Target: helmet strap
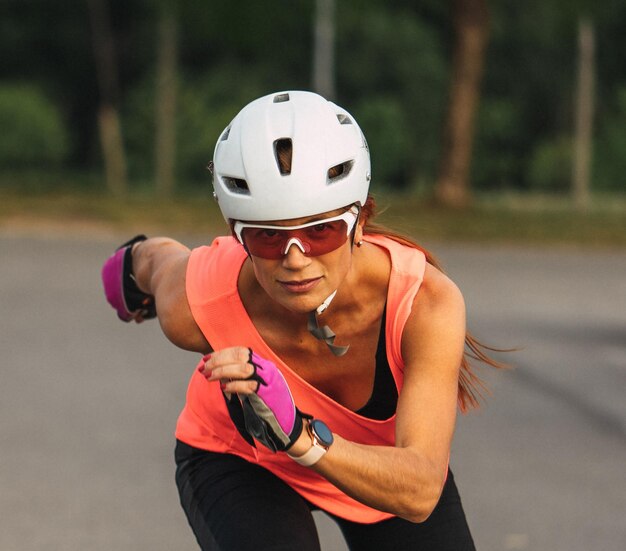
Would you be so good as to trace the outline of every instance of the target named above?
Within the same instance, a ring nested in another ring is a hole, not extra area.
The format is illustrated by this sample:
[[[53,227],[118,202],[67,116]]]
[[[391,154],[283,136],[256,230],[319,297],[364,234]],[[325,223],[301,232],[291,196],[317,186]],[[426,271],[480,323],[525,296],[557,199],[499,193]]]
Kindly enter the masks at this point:
[[[351,242],[351,249],[353,248],[355,244],[359,247],[361,246],[362,242],[356,243],[355,242],[356,232],[359,222],[362,209],[360,205],[361,204],[356,204],[357,208],[357,218],[356,220],[350,236]]]
[[[319,340],[323,340],[333,354],[338,357],[343,356],[348,350],[350,346],[338,346],[333,344],[336,337],[335,333],[330,328],[328,325],[320,327],[318,323],[315,310],[309,313],[307,326],[310,333]]]
[[[307,328],[312,335],[319,340],[323,340],[333,354],[338,357],[343,356],[348,350],[350,346],[340,346],[334,345],[334,343],[336,336],[335,334],[328,325],[320,326],[316,316],[322,314],[328,307],[335,296],[337,291],[336,290],[315,310],[310,312],[308,316]]]

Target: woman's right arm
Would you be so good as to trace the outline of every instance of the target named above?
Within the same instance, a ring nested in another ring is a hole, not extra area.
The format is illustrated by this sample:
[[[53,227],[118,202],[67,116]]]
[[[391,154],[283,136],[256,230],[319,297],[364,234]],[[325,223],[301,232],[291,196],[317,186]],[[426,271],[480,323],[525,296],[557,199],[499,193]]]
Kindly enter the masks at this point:
[[[186,295],[186,271],[191,252],[186,246],[170,238],[158,237],[149,239],[134,244],[132,251],[133,272],[139,290],[155,297],[158,320],[165,335],[172,343],[181,348],[206,354],[212,350],[193,318]],[[135,321],[142,322],[140,315]]]

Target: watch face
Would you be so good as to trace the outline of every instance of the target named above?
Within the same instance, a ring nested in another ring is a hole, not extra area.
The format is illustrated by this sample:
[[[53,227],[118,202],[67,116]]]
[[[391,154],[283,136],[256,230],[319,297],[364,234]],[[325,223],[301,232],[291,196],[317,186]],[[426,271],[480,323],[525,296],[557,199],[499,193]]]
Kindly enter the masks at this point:
[[[332,433],[326,424],[322,421],[317,419],[313,419],[310,423],[311,429],[316,437],[319,441],[321,445],[327,448],[333,443],[333,437]]]

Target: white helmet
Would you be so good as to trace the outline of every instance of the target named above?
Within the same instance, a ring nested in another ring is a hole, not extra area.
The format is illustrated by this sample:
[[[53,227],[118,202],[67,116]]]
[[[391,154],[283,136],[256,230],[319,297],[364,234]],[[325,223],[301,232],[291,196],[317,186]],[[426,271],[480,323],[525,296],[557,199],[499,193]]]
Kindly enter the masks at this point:
[[[314,93],[301,91],[290,91],[268,95],[254,101],[244,107],[220,136],[215,148],[213,166],[215,195],[225,220],[265,221],[298,218],[326,212],[355,203],[364,204],[367,198],[370,179],[370,157],[366,141],[354,118],[343,109]],[[281,173],[276,149],[286,142],[291,142],[292,155],[291,172]],[[329,177],[329,168],[340,168],[338,177]]]

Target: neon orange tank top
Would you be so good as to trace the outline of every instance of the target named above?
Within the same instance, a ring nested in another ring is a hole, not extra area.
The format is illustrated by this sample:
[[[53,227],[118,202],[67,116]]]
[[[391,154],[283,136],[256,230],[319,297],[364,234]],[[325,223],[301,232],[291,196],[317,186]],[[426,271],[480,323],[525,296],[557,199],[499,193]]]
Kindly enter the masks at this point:
[[[339,404],[309,384],[290,369],[265,343],[248,316],[237,292],[238,275],[247,255],[243,248],[233,237],[219,237],[211,245],[192,250],[187,270],[186,291],[193,318],[214,350],[235,346],[249,347],[278,366],[288,383],[298,408],[325,421],[332,431],[351,441],[368,445],[395,445],[395,415],[386,420],[376,420],[363,417]],[[264,467],[283,480],[306,499],[326,511],[348,520],[363,523],[375,523],[393,516],[360,503],[345,494],[313,470],[300,466],[283,453],[272,453],[261,445],[252,448],[241,436],[230,419],[218,382],[209,382],[195,370],[188,388],[186,404],[178,419],[175,437],[191,446],[212,451],[234,454]],[[422,281],[425,268],[425,259],[422,251],[402,245],[384,236],[366,235],[363,239],[386,250],[391,259],[391,272],[387,297],[386,342],[387,357],[398,391],[402,388],[404,365],[400,354],[403,328],[410,313],[413,301]]]

